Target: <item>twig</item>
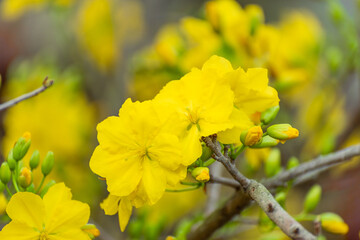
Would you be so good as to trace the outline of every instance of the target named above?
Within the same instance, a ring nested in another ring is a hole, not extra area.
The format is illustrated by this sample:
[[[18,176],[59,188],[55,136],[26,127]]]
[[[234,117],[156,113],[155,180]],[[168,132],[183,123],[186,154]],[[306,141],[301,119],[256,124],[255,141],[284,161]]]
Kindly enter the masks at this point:
[[[213,158],[222,163],[231,175],[239,182],[245,193],[257,203],[267,215],[285,234],[293,239],[304,239],[309,240],[316,239],[315,236],[310,233],[281,207],[264,185],[254,180],[247,178],[239,172],[235,165],[231,163],[231,159],[230,159],[222,154],[219,144],[215,144],[208,136],[202,139],[206,144],[214,153]]]
[[[321,156],[311,161],[304,163],[300,165],[296,168],[283,172],[272,178],[264,182],[264,185],[269,188],[273,188],[278,186],[282,186],[286,182],[290,180],[294,179],[302,175],[307,174],[312,171],[326,167],[331,167],[347,160],[351,159],[352,157],[360,155],[360,144],[358,144],[330,154],[325,156]]]
[[[228,178],[221,177],[210,175],[210,179],[209,183],[213,183],[217,184],[216,183],[224,185],[238,189],[239,187],[240,189],[240,184],[236,181],[232,179]]]
[[[35,96],[44,91],[51,86],[52,86],[54,81],[52,80],[48,80],[48,77],[45,77],[41,87],[33,91],[20,96],[14,99],[8,101],[4,103],[0,104],[0,111],[2,111],[17,104],[18,103],[27,99]]]

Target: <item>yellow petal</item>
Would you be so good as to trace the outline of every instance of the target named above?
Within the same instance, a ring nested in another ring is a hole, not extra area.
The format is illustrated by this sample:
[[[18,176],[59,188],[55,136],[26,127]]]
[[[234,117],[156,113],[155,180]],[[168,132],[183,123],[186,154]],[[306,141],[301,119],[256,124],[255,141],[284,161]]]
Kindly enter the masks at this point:
[[[44,206],[45,204],[46,216],[46,222],[49,222],[50,219],[57,216],[58,212],[58,207],[64,203],[65,202],[71,200],[72,195],[70,189],[66,187],[64,183],[58,183],[51,187],[48,191],[43,198]]]
[[[116,196],[109,194],[109,195],[100,205],[100,207],[104,210],[106,215],[115,215],[118,211],[119,202],[121,198],[121,197]]]
[[[187,166],[192,164],[194,162],[200,157],[202,153],[202,149],[200,141],[201,136],[196,126],[194,124],[189,131],[188,129],[186,136],[182,139],[180,141],[180,145],[181,143],[184,158],[183,163],[183,165]]]
[[[54,235],[48,235],[48,240],[90,240],[90,239],[87,233],[86,233],[79,228],[70,228],[60,232],[58,232]]]
[[[125,196],[131,193],[135,189],[139,182],[142,174],[142,171],[140,161],[135,155],[129,156],[127,160],[123,160],[121,155],[111,154],[104,150],[100,144],[95,150],[91,158],[90,163],[90,167],[92,171],[99,174],[103,177],[105,177],[108,185],[108,190],[111,194],[119,196]],[[121,172],[121,174],[118,173]]]
[[[44,204],[41,198],[37,195],[32,193],[26,192],[20,192],[13,195],[7,206],[6,211],[9,217],[12,219],[37,229],[42,229],[44,221],[45,213],[45,209]]]
[[[120,227],[122,232],[124,231],[127,225],[131,215],[132,211],[132,207],[131,203],[128,198],[124,197],[126,198],[122,198],[119,205],[118,214]]]
[[[13,220],[5,226],[4,227],[0,232],[0,239],[13,240],[38,240],[39,238],[39,232],[38,232],[28,225],[17,221]]]
[[[158,162],[147,159],[144,159],[143,164],[143,176],[141,181],[141,185],[143,188],[147,196],[150,205],[152,205],[158,201],[161,198],[165,191],[166,183],[166,177],[162,168]]]

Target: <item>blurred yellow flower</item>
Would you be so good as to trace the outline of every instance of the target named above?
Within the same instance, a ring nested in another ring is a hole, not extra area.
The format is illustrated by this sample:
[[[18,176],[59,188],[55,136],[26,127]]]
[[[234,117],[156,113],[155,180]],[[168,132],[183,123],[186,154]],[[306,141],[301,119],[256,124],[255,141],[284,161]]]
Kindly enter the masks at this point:
[[[3,228],[0,232],[0,238],[11,240],[25,239],[72,240],[90,240],[89,236],[81,230],[81,227],[87,224],[90,214],[90,209],[88,205],[84,203],[75,200],[71,200],[72,196],[70,190],[63,183],[59,183],[50,188],[43,198],[33,193],[27,192],[21,192],[17,193],[12,197],[7,206],[6,211],[12,221]]]
[[[3,215],[5,213],[6,207],[8,203],[8,202],[4,194],[2,193],[0,193],[0,215]]]

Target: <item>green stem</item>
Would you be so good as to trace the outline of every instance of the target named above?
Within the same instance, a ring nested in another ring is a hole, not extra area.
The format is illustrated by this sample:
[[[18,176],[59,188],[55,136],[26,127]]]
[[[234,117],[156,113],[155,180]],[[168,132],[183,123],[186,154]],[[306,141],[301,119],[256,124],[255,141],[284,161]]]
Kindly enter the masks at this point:
[[[195,190],[201,187],[202,185],[203,184],[199,185],[193,187],[181,189],[166,189],[166,192],[183,192]]]
[[[16,192],[20,192],[17,182],[15,178],[15,174],[17,173],[13,172],[12,175],[12,182],[16,191]]]
[[[243,145],[237,150],[236,150],[235,154],[232,154],[233,158],[236,159],[238,155],[239,156],[245,149],[246,147],[247,146]]]
[[[181,181],[179,182],[183,185],[194,186],[202,185],[197,182],[188,182]]]
[[[216,160],[212,158],[210,158],[210,159],[205,162],[204,161],[203,167],[207,167],[214,163]]]
[[[314,221],[316,219],[317,215],[312,214],[300,213],[298,216],[294,217],[297,221]]]
[[[5,185],[5,188],[11,198],[12,194],[13,195],[7,185]]]
[[[44,175],[39,186],[35,192],[35,193],[39,193],[41,189],[42,185],[43,186],[45,178],[47,177]]]

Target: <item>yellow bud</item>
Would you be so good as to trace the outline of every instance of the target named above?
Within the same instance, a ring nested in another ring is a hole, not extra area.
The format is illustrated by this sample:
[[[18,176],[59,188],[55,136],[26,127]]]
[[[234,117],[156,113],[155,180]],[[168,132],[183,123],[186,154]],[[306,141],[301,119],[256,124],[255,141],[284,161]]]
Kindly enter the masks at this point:
[[[349,231],[349,227],[348,226],[338,214],[332,213],[328,212],[330,213],[325,213],[321,214],[321,224],[324,229],[329,232],[337,234],[345,235]]]
[[[31,133],[27,131],[23,134],[22,138],[23,136],[27,142],[28,141],[31,139]]]
[[[202,182],[206,182],[210,180],[209,169],[210,168],[204,167],[199,167],[195,168],[192,172],[192,175],[197,181]]]
[[[262,141],[252,146],[249,147],[254,148],[263,148],[272,147],[276,146],[279,142],[280,141],[267,135],[262,138]]]
[[[100,236],[100,232],[96,227],[94,224],[87,224],[82,227],[81,226],[82,231],[86,232],[92,240],[93,239],[96,237]]]
[[[273,138],[285,141],[291,139],[297,138],[299,135],[299,131],[295,128],[294,128],[289,124],[276,124],[271,126],[267,129],[267,133]]]
[[[212,25],[214,28],[215,29],[219,29],[220,26],[219,21],[219,16],[217,7],[217,3],[214,1],[210,1],[206,3],[206,8],[205,6],[206,12],[206,16],[208,20]]]
[[[176,240],[176,238],[172,236],[168,236],[167,235],[166,240]]]
[[[20,161],[26,154],[31,144],[31,136],[30,132],[25,132],[22,137],[21,136],[15,144],[13,150],[13,157],[16,161]]]
[[[243,131],[240,138],[241,142],[246,146],[252,146],[258,143],[262,138],[263,132],[260,126],[254,126],[247,131]]]
[[[23,167],[20,172],[20,174],[18,180],[19,183],[21,187],[26,188],[32,183],[32,176],[31,172],[27,167]]]

